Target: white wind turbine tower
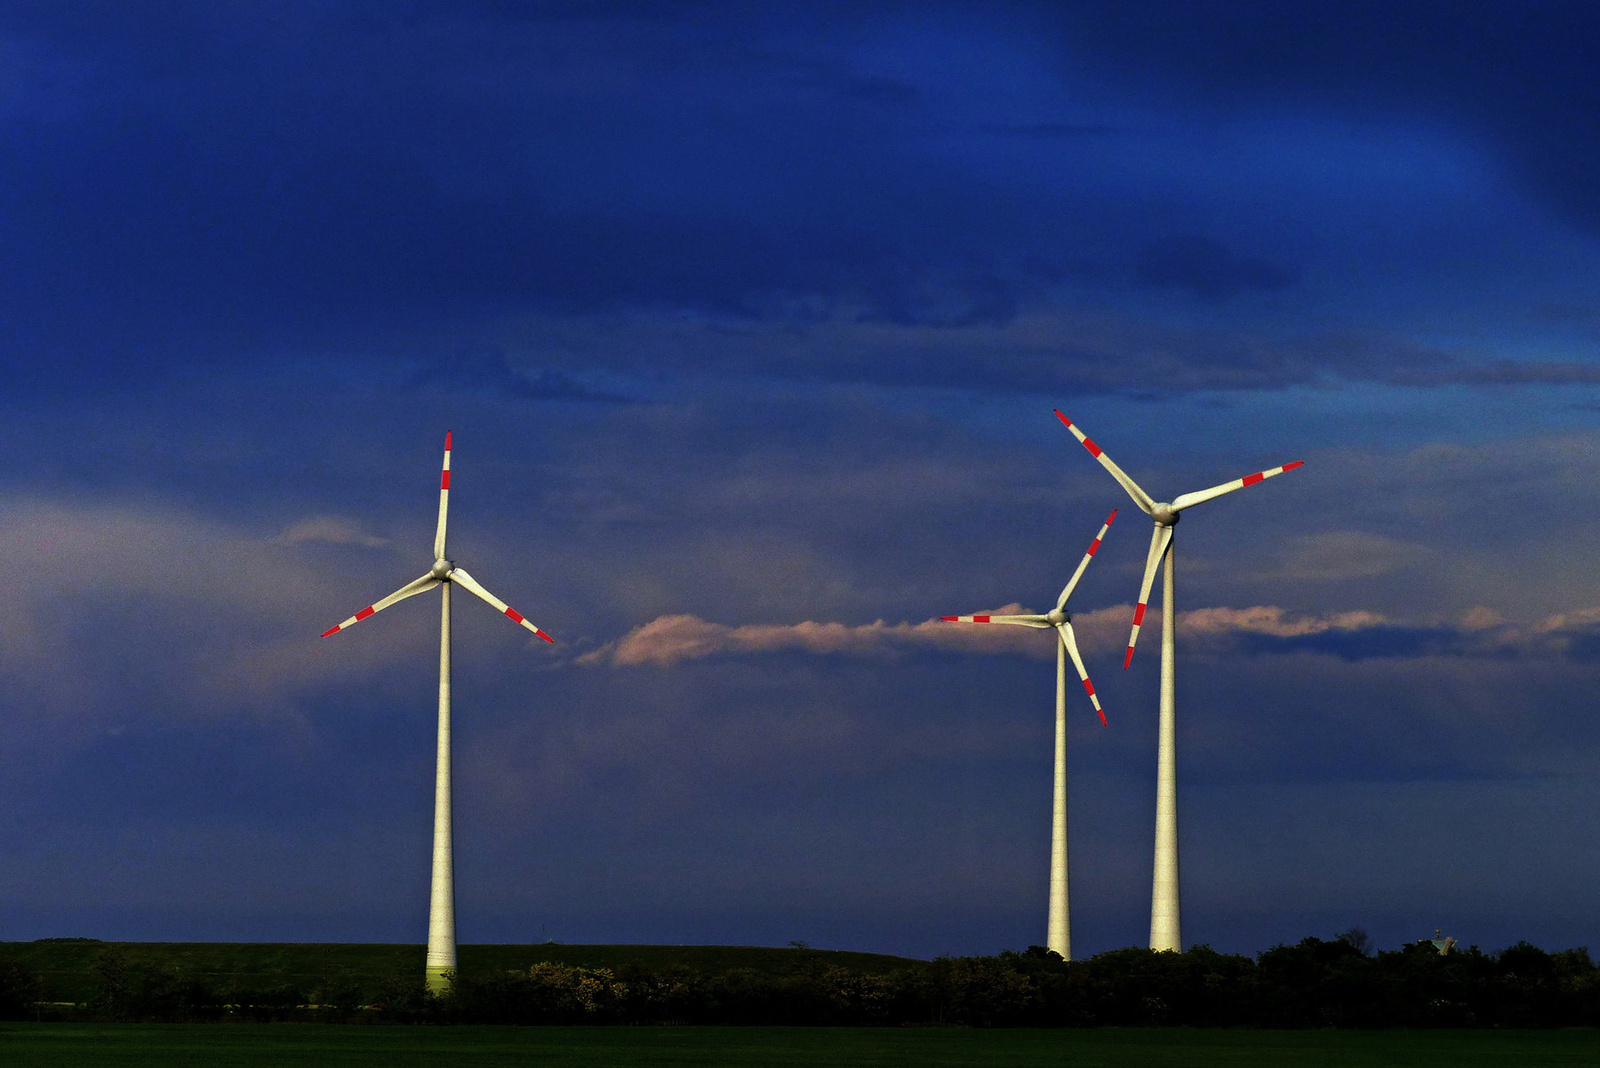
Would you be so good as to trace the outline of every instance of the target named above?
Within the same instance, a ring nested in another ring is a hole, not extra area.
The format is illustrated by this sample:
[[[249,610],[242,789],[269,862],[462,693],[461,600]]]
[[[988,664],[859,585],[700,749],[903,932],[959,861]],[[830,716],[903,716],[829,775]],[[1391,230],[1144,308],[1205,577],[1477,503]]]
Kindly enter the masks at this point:
[[[1057,409],[1057,417],[1155,522],[1124,665],[1128,668],[1147,606],[1156,568],[1165,559],[1163,578],[1162,649],[1160,684],[1157,799],[1150,945],[1153,950],[1181,951],[1175,748],[1175,624],[1174,583],[1175,561],[1174,528],[1183,510],[1302,466],[1303,461],[1296,461],[1200,491],[1180,495],[1168,503],[1157,502],[1113,462],[1104,451]]]
[[[321,634],[324,639],[406,598],[441,585],[441,612],[435,807],[426,981],[429,989],[439,993],[448,989],[457,961],[454,914],[450,740],[451,646],[450,587],[457,584],[549,643],[555,640],[493,595],[446,556],[446,524],[450,479],[451,435],[447,431],[432,566],[429,572]]]
[[[1065,660],[1069,654],[1103,726],[1106,718],[1077,648],[1066,604],[1117,514],[1114,509],[1090,545],[1077,568],[1060,594],[1055,608],[1049,614],[943,616],[943,621],[985,624],[1005,624],[1041,629],[1055,628],[1059,638],[1056,644],[1056,701],[1051,864],[1047,935],[1047,947],[1067,960],[1071,959],[1068,881],[1065,694],[1066,690]]]

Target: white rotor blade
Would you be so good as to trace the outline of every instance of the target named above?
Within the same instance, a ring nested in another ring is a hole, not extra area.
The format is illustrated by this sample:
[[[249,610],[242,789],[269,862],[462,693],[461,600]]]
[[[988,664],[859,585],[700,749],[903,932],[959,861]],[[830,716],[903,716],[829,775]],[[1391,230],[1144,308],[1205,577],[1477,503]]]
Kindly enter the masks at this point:
[[[1125,490],[1146,514],[1154,513],[1155,501],[1109,458],[1097,444],[1090,439],[1062,413],[1057,409],[1055,413],[1059,419]]]
[[[1103,725],[1107,724],[1106,718],[1076,645],[1072,628],[1069,622],[1063,622],[1056,627],[1061,640],[1079,675],[1085,690]]]
[[[1244,476],[1243,478],[1207,489],[1181,495],[1174,499],[1171,506],[1175,512],[1255,484],[1303,465],[1303,461],[1295,461],[1278,467]]]
[[[445,558],[447,513],[450,482],[451,432],[447,431],[442,471],[438,517],[434,547],[434,560]]]
[[[328,637],[370,616],[399,601],[423,592],[440,584],[441,580],[430,573],[417,579],[384,598],[364,608],[348,619],[322,633],[321,637]]]
[[[1165,555],[1173,536],[1173,527],[1157,525],[1154,529],[1145,571],[1143,576],[1139,600],[1135,610],[1129,642],[1125,658],[1125,670],[1130,665],[1136,642],[1146,611],[1154,576]],[[1172,606],[1166,606],[1167,611]]]
[[[1114,509],[1110,514],[1090,545],[1080,563],[1059,596],[1056,609],[1063,608],[1099,547],[1116,515],[1118,510]]]
[[[554,638],[533,624],[518,612],[490,593],[462,569],[456,568],[450,572],[449,581],[456,583],[497,609],[504,615],[528,629],[548,642],[554,643]]]
[[[1037,628],[1047,628],[1052,626],[1045,615],[964,615],[960,616],[941,616],[941,621],[963,622],[967,623],[1016,625]]]

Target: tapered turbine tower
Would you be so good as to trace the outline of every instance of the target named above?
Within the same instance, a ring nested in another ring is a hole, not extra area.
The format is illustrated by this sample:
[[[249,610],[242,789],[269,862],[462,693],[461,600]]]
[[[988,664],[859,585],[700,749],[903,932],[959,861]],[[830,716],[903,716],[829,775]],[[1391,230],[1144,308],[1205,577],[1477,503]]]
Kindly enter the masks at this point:
[[[1058,409],[1057,417],[1154,521],[1154,528],[1123,667],[1128,668],[1147,607],[1155,571],[1164,562],[1157,798],[1150,945],[1153,950],[1182,951],[1179,892],[1175,749],[1175,623],[1174,584],[1175,560],[1174,529],[1183,510],[1302,466],[1301,461],[1254,473],[1224,484],[1178,496],[1169,503],[1156,502]]]
[[[442,472],[437,526],[433,549],[434,562],[429,572],[321,634],[324,639],[402,600],[438,586],[441,590],[441,612],[435,807],[426,981],[429,989],[436,992],[448,991],[457,962],[454,909],[450,731],[451,693],[451,585],[458,585],[494,607],[497,611],[551,643],[555,640],[501,601],[446,556],[446,526],[451,470],[451,435],[447,431]]]
[[[1117,513],[1114,509],[1091,543],[1077,568],[1059,595],[1056,607],[1049,614],[943,616],[944,621],[984,624],[1007,624],[1056,631],[1056,688],[1052,839],[1047,937],[1046,946],[1067,960],[1071,960],[1067,835],[1066,737],[1065,703],[1066,687],[1065,662],[1069,655],[1103,726],[1106,718],[1077,648],[1069,616],[1065,609],[1068,600],[1101,543]]]

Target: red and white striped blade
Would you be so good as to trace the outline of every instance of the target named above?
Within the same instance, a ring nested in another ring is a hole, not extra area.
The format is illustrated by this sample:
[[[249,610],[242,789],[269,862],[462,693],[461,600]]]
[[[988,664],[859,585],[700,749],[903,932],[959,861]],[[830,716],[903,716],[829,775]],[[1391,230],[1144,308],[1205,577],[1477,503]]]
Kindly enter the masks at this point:
[[[1171,506],[1174,511],[1179,511],[1192,506],[1258,483],[1304,465],[1302,461],[1294,461],[1275,468],[1254,473],[1233,481],[1204,490],[1181,495],[1173,500]]]
[[[321,637],[328,637],[361,621],[393,604],[439,585],[441,580],[435,577],[431,573],[421,577],[382,599],[362,609],[350,618],[322,633]]]
[[[940,617],[941,621],[986,624],[1016,625],[1037,628],[1047,628],[1051,625],[1046,615],[965,615]]]
[[[490,593],[461,568],[455,568],[450,572],[449,581],[456,583],[497,609],[504,615],[549,642],[554,643],[554,638],[536,626],[518,612]]]
[[[1114,520],[1118,510],[1114,509],[1110,514],[1091,543],[1080,563],[1059,596],[1056,608],[1058,611],[1065,606],[1067,601],[1101,544],[1111,524]]]
[[[442,468],[439,507],[434,548],[434,560],[444,559],[446,549],[446,532],[451,460],[451,432],[447,431]]]
[[[1058,409],[1054,411],[1059,419],[1125,490],[1146,514],[1154,513],[1155,501],[1111,460],[1095,442],[1090,439]]]
[[[1086,692],[1103,725],[1107,725],[1106,717],[1076,645],[1074,634],[1070,623],[1063,622],[1056,627],[1061,640],[1079,675]]]
[[[1136,643],[1146,612],[1154,577],[1172,540],[1173,527],[1157,525],[1154,529],[1147,559],[1147,565],[1142,579],[1140,596],[1136,606],[1124,666],[1126,670],[1130,664]]]

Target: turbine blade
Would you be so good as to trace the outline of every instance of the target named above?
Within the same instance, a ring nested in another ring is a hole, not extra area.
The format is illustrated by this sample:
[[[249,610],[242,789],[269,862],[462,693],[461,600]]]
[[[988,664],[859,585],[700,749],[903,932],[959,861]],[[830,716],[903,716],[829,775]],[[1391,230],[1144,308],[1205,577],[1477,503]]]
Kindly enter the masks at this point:
[[[1056,628],[1063,644],[1079,675],[1085,690],[1103,725],[1107,725],[1106,717],[1078,650],[1071,624],[1063,621]]]
[[[1176,497],[1170,506],[1175,512],[1255,484],[1303,465],[1303,461],[1295,461],[1275,468],[1251,474],[1227,483],[1196,492],[1188,493]]]
[[[1051,624],[1045,615],[963,615],[961,616],[940,616],[941,621],[971,623],[1016,625],[1037,628],[1048,628]]]
[[[321,637],[328,637],[372,615],[397,602],[420,593],[439,585],[441,580],[429,573],[419,578],[380,600],[364,608],[348,619],[322,633]]]
[[[1097,444],[1090,439],[1058,409],[1054,411],[1059,419],[1125,490],[1146,514],[1154,513],[1155,501],[1109,458]]]
[[[1147,565],[1143,576],[1140,595],[1135,611],[1124,666],[1126,670],[1130,664],[1139,632],[1145,615],[1154,577],[1172,540],[1173,527],[1157,525],[1154,530],[1147,559]]]
[[[462,569],[456,568],[450,572],[449,580],[460,585],[495,608],[510,619],[528,629],[548,642],[554,643],[554,638],[533,624],[518,612],[490,593]]]
[[[1114,509],[1110,514],[1090,545],[1080,563],[1061,593],[1056,606],[1057,611],[1063,608],[1099,547],[1111,524],[1114,520],[1118,510]]]
[[[447,431],[441,478],[441,484],[438,516],[434,546],[434,560],[445,558],[448,499],[450,484],[451,432]]]

